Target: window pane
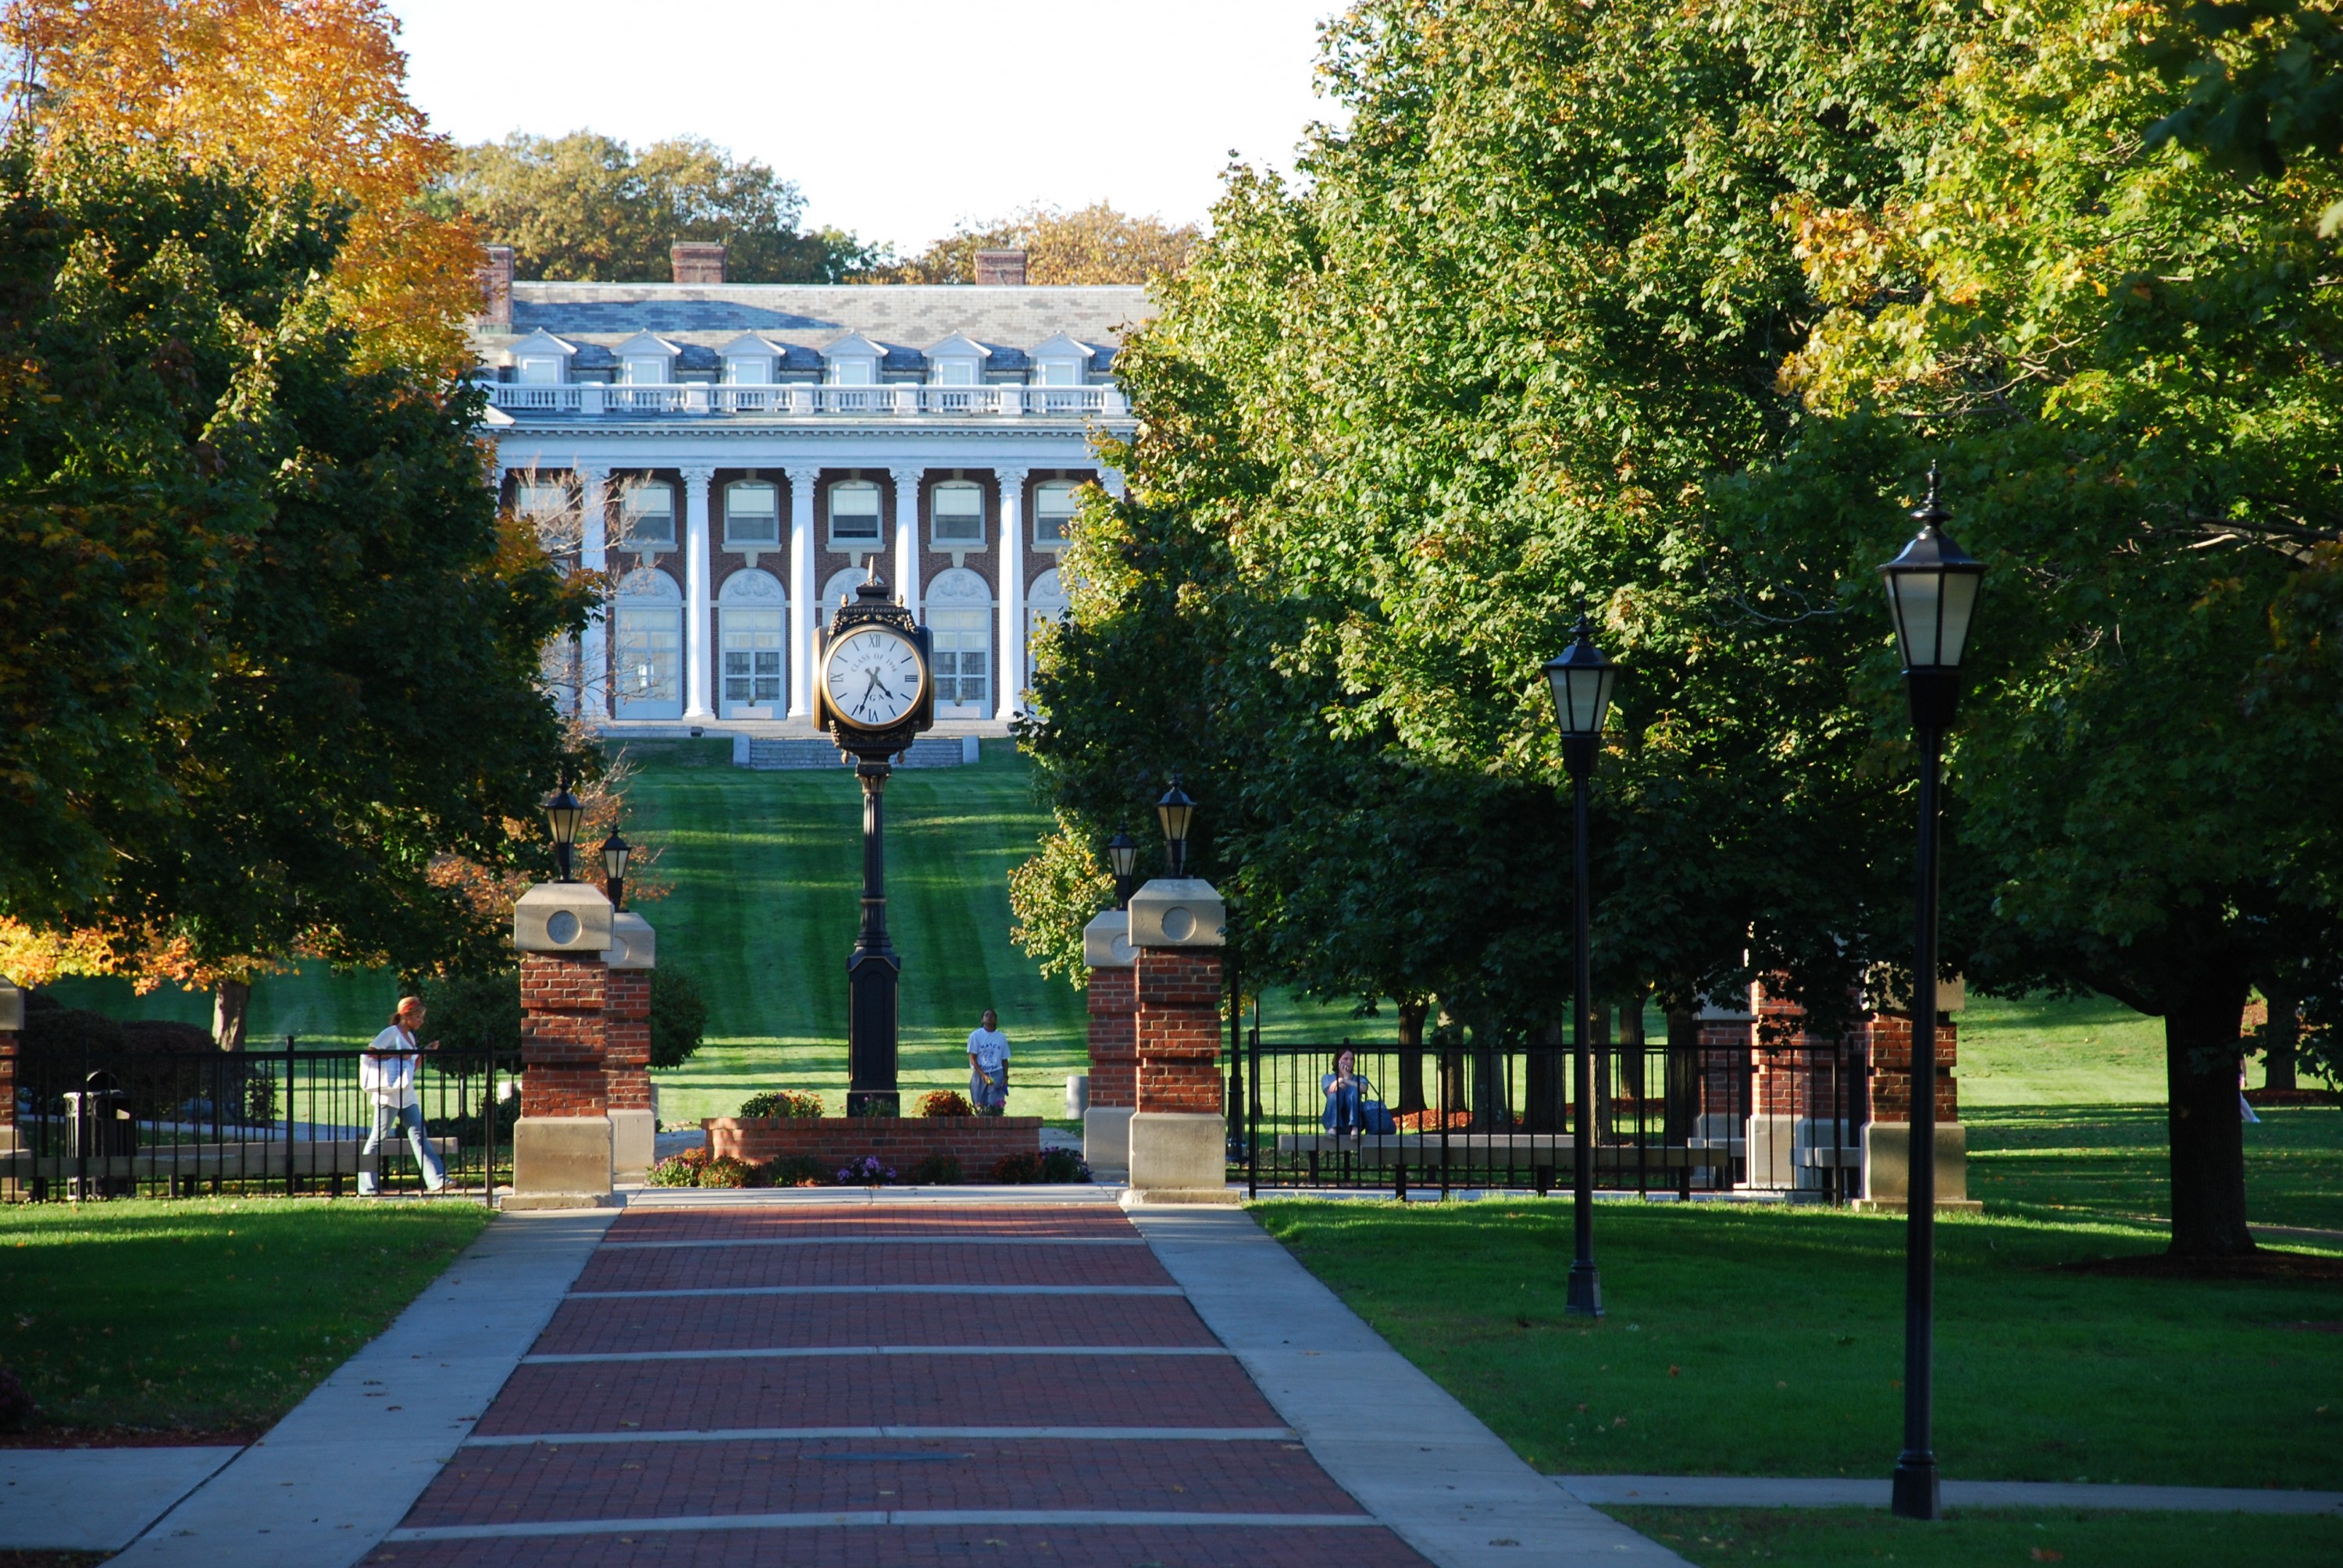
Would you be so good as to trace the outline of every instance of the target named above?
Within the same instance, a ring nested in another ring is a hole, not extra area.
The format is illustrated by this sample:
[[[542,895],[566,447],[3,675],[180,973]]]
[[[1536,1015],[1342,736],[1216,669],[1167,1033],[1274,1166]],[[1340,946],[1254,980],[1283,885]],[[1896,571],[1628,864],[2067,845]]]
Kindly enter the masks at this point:
[[[1040,367],[1040,385],[1047,387],[1071,387],[1078,384],[1077,366],[1070,361],[1044,361]]]
[[[976,366],[963,359],[941,362],[938,367],[937,384],[950,387],[969,387],[976,384]]]
[[[830,532],[834,540],[876,540],[880,538],[880,494],[877,485],[860,481],[837,484],[830,490]]]
[[[518,364],[518,379],[520,384],[535,386],[560,384],[562,378],[560,359],[549,357],[523,358]]]
[[[1035,509],[1035,537],[1037,543],[1052,544],[1063,543],[1067,536],[1067,525],[1076,509],[1073,483],[1051,482],[1037,486]]]
[[[778,492],[775,486],[762,481],[743,481],[726,487],[726,538],[729,542],[764,544],[779,542]]]
[[[940,544],[946,541],[981,543],[984,537],[982,490],[977,484],[952,484],[938,486],[931,494],[932,536]]]
[[[621,514],[624,531],[621,542],[672,544],[674,539],[672,489],[665,483],[649,482],[628,487],[622,494]]]
[[[568,488],[565,483],[524,483],[517,487],[516,508],[521,516],[533,518],[546,518],[558,516],[568,509],[569,503]]]
[[[848,386],[869,386],[874,383],[874,366],[871,361],[862,358],[850,358],[836,362],[832,367],[834,384]]]

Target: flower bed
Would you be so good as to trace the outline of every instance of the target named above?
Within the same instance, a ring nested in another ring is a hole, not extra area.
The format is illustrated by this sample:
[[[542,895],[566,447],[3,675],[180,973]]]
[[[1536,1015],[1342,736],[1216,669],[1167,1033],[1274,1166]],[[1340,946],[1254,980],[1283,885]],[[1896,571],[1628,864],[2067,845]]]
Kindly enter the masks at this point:
[[[980,1181],[1003,1160],[1017,1154],[1040,1155],[1041,1117],[965,1117],[870,1118],[718,1118],[703,1121],[709,1159],[733,1158],[755,1165],[787,1157],[809,1157],[837,1168],[874,1155],[881,1164],[907,1173],[934,1156],[956,1158],[970,1180]]]

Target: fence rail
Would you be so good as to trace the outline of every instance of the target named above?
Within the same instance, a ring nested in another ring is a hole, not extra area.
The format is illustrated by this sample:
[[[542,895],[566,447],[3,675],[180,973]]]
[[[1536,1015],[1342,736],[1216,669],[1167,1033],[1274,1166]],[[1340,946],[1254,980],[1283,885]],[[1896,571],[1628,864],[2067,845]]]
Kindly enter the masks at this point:
[[[1232,1141],[1232,1176],[1253,1192],[1282,1188],[1388,1189],[1402,1198],[1415,1188],[1548,1191],[1573,1184],[1576,1148],[1572,1050],[1564,1045],[1262,1044],[1255,1034],[1246,1046],[1242,1138]],[[1860,1191],[1862,1131],[1869,1111],[1862,1052],[1839,1046],[1768,1048],[1610,1044],[1593,1048],[1593,1181],[1598,1189],[1691,1197],[1756,1191],[1843,1203]],[[1347,1091],[1335,1080],[1337,1057],[1348,1050],[1361,1087]]]
[[[281,1048],[225,1052],[85,1050],[25,1052],[16,1059],[13,1138],[0,1128],[0,1201],[213,1194],[342,1193],[369,1172],[386,1192],[420,1191],[424,1175],[403,1131],[393,1129],[369,1151],[377,1109],[359,1081],[361,1050],[307,1050],[290,1036]],[[499,1169],[508,1177],[511,1126],[518,1106],[515,1063],[481,1052],[425,1051],[410,1092],[449,1183],[444,1191],[490,1201]]]

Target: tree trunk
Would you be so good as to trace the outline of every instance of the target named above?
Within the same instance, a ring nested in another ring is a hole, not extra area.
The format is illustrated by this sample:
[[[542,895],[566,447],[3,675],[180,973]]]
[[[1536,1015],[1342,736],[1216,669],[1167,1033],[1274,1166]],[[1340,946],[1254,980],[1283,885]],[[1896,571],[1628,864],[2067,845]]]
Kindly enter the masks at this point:
[[[2173,1256],[2223,1257],[2252,1252],[2256,1247],[2247,1225],[2239,1088],[2240,1020],[2248,986],[2242,977],[2200,986],[2166,1014]]]
[[[1429,1005],[1421,1000],[1400,1003],[1398,1022],[1399,1059],[1399,1100],[1393,1112],[1396,1116],[1425,1111],[1423,1034]]]
[[[1524,1131],[1534,1133],[1550,1133],[1566,1131],[1564,1120],[1570,1056],[1564,1046],[1564,1034],[1558,1019],[1541,1025],[1535,1041],[1536,1048],[1527,1055],[1525,1065]]]
[[[215,987],[213,1037],[217,1047],[225,1051],[241,1051],[244,1048],[252,987],[248,979],[221,979]]]
[[[1620,1087],[1618,1092],[1622,1099],[1634,1101],[1628,1113],[1641,1122],[1647,1091],[1644,995],[1639,991],[1620,1004],[1618,1024]]]
[[[1471,1027],[1473,1082],[1471,1127],[1477,1132],[1504,1132],[1505,1100],[1496,1041],[1485,1020],[1475,1020]]]
[[[1614,1089],[1614,1060],[1611,1050],[1610,1009],[1606,1004],[1590,1006],[1588,1012],[1591,1074],[1594,1099],[1594,1125],[1598,1141],[1614,1136],[1615,1111]]]
[[[1699,1043],[1700,1028],[1697,1014],[1686,1011],[1671,1011],[1666,1018],[1666,1063],[1665,1068],[1664,1139],[1667,1146],[1674,1148],[1684,1147],[1697,1131],[1702,1084]]]
[[[1438,1024],[1438,1070],[1440,1104],[1436,1114],[1449,1117],[1470,1107],[1469,1087],[1461,1022],[1443,1010]]]
[[[2264,1031],[2265,1088],[2290,1091],[2297,1088],[2296,1056],[2299,1037],[2299,999],[2284,987],[2264,987],[2268,1016]]]

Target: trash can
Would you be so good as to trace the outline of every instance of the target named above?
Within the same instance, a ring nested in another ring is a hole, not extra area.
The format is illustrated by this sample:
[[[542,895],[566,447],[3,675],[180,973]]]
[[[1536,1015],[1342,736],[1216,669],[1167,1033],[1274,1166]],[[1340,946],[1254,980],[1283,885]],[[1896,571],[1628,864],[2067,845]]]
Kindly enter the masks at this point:
[[[81,1091],[64,1093],[68,1153],[77,1160],[99,1161],[131,1156],[136,1150],[136,1127],[129,1108],[129,1099],[110,1074],[102,1070],[89,1073]],[[75,1198],[126,1196],[135,1191],[135,1179],[126,1171],[110,1174],[101,1166],[96,1174],[77,1174],[70,1179],[69,1194]]]

